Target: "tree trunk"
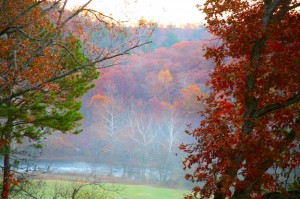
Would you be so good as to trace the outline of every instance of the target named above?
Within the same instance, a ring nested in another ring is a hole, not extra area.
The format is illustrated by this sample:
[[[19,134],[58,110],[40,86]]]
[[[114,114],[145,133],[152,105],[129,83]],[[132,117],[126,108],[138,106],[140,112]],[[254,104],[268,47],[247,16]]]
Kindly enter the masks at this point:
[[[76,196],[79,191],[80,188],[76,189],[77,188],[73,188],[72,197],[72,199],[76,199]]]
[[[10,161],[11,149],[12,131],[11,132],[12,119],[10,118],[9,117],[4,128],[2,132],[2,135],[1,140],[4,141],[3,149],[2,149],[3,161],[3,172],[2,189],[1,198],[3,199],[7,199],[9,194],[10,189],[11,173],[10,174],[11,168]]]
[[[127,168],[124,162],[123,167],[123,178],[127,177],[126,176],[127,170]]]
[[[251,197],[250,198],[250,193],[248,189],[248,191],[246,190],[240,190],[242,191],[238,191],[234,193],[233,198],[238,199],[250,199]]]
[[[4,153],[3,170],[3,180],[2,191],[1,195],[2,199],[7,199],[9,194],[10,188],[10,172],[11,168],[10,161],[10,143],[8,143],[6,147],[7,147],[7,151],[5,155]]]

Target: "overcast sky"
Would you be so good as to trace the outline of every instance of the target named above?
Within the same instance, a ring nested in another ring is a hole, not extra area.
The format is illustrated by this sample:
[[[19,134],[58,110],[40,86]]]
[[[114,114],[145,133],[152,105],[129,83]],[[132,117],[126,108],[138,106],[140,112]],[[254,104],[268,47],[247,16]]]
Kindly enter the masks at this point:
[[[200,4],[204,2],[204,0],[94,0],[91,4],[92,8],[100,11],[106,14],[111,14],[115,18],[119,20],[125,20],[136,21],[140,18],[143,17],[148,20],[154,20],[154,21],[164,25],[168,25],[171,24],[179,26],[184,25],[189,23],[198,24],[203,23],[204,15],[196,8],[196,4]],[[85,0],[69,0],[70,6],[76,4],[81,4],[87,1]]]

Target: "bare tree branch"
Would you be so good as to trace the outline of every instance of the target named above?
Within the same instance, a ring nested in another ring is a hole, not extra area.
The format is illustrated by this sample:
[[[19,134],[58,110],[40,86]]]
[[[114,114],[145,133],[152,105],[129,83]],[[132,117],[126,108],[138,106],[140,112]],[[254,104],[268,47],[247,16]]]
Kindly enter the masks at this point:
[[[289,98],[282,103],[270,104],[265,106],[260,109],[259,109],[253,114],[252,118],[258,118],[268,113],[275,111],[279,109],[285,108],[289,106],[299,102],[300,100],[300,92],[297,93],[297,94],[292,97]]]
[[[66,71],[52,77],[42,82],[40,82],[34,85],[23,89],[11,94],[8,96],[0,98],[0,103],[3,103],[8,101],[11,99],[26,93],[30,91],[36,90],[42,86],[43,85],[65,77],[71,74],[84,68],[86,68],[94,65],[95,64],[118,57],[129,54],[130,51],[134,49],[147,44],[151,42],[143,42],[145,43],[137,44],[127,49],[120,53],[105,57],[101,59],[88,63]],[[100,68],[105,68],[108,66],[104,66]]]
[[[74,12],[69,16],[60,24],[59,23],[60,27],[64,27],[68,21],[69,21],[79,14],[80,13],[89,5],[92,0],[90,0],[87,2]],[[63,12],[64,12],[64,10],[60,11]]]

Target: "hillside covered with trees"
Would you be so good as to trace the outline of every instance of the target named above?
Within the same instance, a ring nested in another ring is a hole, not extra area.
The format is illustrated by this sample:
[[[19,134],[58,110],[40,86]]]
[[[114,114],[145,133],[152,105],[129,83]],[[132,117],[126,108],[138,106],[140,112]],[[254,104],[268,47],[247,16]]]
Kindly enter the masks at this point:
[[[46,139],[47,147],[46,159],[72,161],[89,161],[94,163],[110,165],[111,171],[110,176],[121,172],[123,176],[141,179],[145,179],[151,169],[153,173],[150,177],[153,182],[168,183],[173,180],[173,184],[183,177],[180,152],[178,148],[179,144],[189,140],[183,133],[188,124],[197,124],[199,117],[196,113],[203,108],[197,101],[197,97],[204,96],[207,90],[204,84],[212,67],[212,62],[205,59],[203,55],[202,45],[209,44],[208,33],[201,27],[197,29],[182,29],[170,28],[158,28],[154,31],[152,43],[139,49],[120,64],[101,71],[99,79],[95,81],[95,87],[83,97],[83,105],[81,111],[84,116],[82,123],[83,132],[76,136],[59,135],[51,136]],[[202,37],[202,41],[197,40]],[[167,42],[169,46],[165,46]]]
[[[2,0],[0,4],[0,138],[1,198],[134,198],[149,195],[156,197],[181,197],[187,199],[202,199],[206,198],[223,199],[231,198],[235,199],[300,198],[300,69],[300,4],[299,0],[243,0],[223,1],[207,0],[195,6],[205,17],[205,25],[187,24],[179,27],[146,20],[143,16],[134,22],[124,19],[116,20],[111,13],[103,13],[96,4],[105,10],[105,3],[95,4],[90,0],[77,5],[75,1],[61,0]],[[141,1],[125,1],[121,4],[127,9],[140,5]],[[171,2],[168,7],[161,7],[163,12],[155,10],[160,16],[173,9],[176,1]],[[173,13],[174,19],[179,11],[185,12],[190,11],[181,4]],[[157,2],[141,6],[137,11],[156,6]],[[141,188],[155,193],[133,193]],[[126,194],[118,187],[126,187],[132,191]],[[138,187],[137,184],[152,185],[152,187]]]

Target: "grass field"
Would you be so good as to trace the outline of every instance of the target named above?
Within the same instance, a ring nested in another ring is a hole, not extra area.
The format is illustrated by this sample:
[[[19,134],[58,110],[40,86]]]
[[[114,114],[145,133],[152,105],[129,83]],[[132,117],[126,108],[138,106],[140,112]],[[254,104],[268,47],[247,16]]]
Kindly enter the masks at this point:
[[[175,189],[171,189],[154,187],[139,185],[122,185],[124,188],[125,196],[129,199],[182,199],[184,195],[189,193],[189,191],[185,190]]]
[[[189,190],[177,189],[163,188],[144,185],[113,184],[109,183],[90,185],[85,184],[87,183],[82,183],[66,181],[51,180],[37,181],[33,180],[27,188],[27,189],[34,197],[42,199],[49,199],[58,198],[62,199],[67,198],[71,198],[74,189],[81,187],[78,192],[76,196],[77,199],[142,199],[182,199],[184,195],[189,193]],[[27,198],[28,194],[21,195],[20,193],[12,198],[20,199]]]

